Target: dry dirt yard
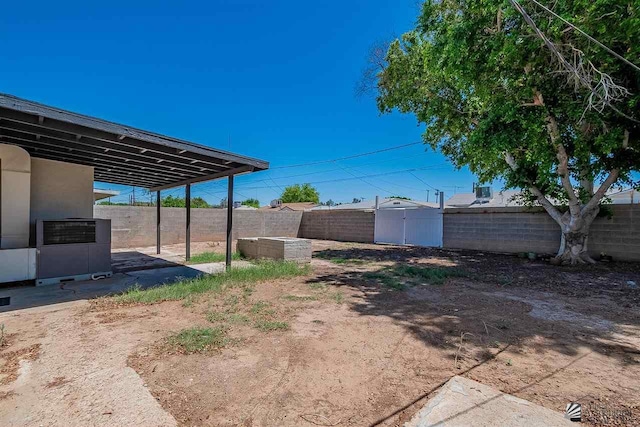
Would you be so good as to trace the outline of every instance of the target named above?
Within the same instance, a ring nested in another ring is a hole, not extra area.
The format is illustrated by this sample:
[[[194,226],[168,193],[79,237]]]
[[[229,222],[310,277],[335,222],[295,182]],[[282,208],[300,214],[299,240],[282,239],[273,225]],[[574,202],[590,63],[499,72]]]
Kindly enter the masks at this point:
[[[6,326],[0,377],[0,425],[75,425],[338,426],[403,425],[442,383],[459,374],[560,412],[570,400],[583,403],[585,425],[640,425],[640,288],[640,264],[611,263],[585,267],[554,267],[545,262],[485,253],[316,241],[310,275],[236,288],[184,300],[147,305],[119,305],[102,301],[68,304],[9,313],[0,319]],[[196,326],[217,332],[211,347],[176,345],[176,333]]]

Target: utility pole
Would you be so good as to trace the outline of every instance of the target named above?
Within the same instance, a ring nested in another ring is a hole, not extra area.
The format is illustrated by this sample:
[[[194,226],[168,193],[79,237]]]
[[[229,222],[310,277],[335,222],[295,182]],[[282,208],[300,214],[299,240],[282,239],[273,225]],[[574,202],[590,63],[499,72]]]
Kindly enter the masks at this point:
[[[426,192],[427,198],[426,196],[426,201],[429,202],[430,189],[429,191],[427,188]]]

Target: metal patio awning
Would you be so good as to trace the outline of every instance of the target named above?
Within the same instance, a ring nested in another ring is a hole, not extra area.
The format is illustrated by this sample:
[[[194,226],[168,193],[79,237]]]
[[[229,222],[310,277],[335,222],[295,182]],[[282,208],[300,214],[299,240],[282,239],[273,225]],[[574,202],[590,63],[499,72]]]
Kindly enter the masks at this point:
[[[231,153],[115,123],[63,110],[4,94],[0,94],[0,142],[17,145],[27,150],[32,157],[85,165],[94,167],[94,179],[101,182],[143,187],[155,191],[251,172],[269,169],[268,162]]]

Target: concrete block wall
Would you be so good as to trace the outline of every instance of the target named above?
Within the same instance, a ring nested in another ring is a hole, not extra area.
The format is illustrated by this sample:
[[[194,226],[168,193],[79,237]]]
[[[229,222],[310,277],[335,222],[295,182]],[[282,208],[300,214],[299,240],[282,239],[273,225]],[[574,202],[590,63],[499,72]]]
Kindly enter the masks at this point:
[[[237,244],[238,250],[245,256],[251,258],[266,258],[280,260],[287,260],[307,263],[311,261],[312,253],[312,248],[311,241],[307,239],[293,238],[276,238],[262,237],[260,238],[239,238]]]
[[[324,210],[322,211],[306,211],[303,213],[298,236],[304,238],[370,243],[374,242],[374,233],[375,217],[373,211],[350,210]]]
[[[444,217],[444,248],[472,249],[499,252],[530,252],[554,254],[558,251],[561,236],[559,226],[541,209],[513,208],[471,208],[467,209],[446,209]],[[589,250],[593,257],[603,252],[619,260],[640,261],[640,205],[612,205],[612,218],[599,217],[595,219],[590,231]]]
[[[95,205],[94,210],[94,217],[112,219],[112,248],[119,248],[152,246],[156,244],[156,207],[110,206]],[[243,210],[235,210],[233,218],[233,238],[246,237],[297,237],[303,212],[292,212],[288,211],[278,212]],[[191,241],[223,241],[226,237],[226,209],[191,209]],[[161,234],[162,244],[184,243],[186,232],[185,228],[186,212],[185,208],[161,208]]]

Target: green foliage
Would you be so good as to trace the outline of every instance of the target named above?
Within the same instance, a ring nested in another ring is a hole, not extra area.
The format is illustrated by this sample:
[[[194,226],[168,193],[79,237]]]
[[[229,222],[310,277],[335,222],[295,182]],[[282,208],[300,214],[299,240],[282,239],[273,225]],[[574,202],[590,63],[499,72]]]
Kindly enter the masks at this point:
[[[415,265],[400,264],[389,267],[386,267],[378,271],[369,272],[363,273],[363,278],[378,282],[387,287],[398,290],[404,289],[406,285],[426,284],[435,285],[443,285],[448,278],[457,277],[466,277],[466,272],[457,268],[447,267],[426,267]]]
[[[227,272],[217,274],[207,275],[193,279],[185,280],[179,282],[146,289],[142,289],[138,286],[133,287],[121,294],[113,297],[114,303],[149,304],[172,300],[182,300],[192,295],[201,294],[209,292],[220,292],[230,287],[241,287],[248,284],[277,279],[306,275],[311,268],[307,265],[300,265],[293,262],[275,261],[262,261],[254,266],[243,268],[233,268]]]
[[[183,197],[178,197],[171,195],[169,195],[162,198],[161,207],[175,207],[186,208],[186,199]],[[202,197],[195,197],[191,199],[191,208],[211,208],[212,206],[207,203]]]
[[[314,203],[319,204],[319,193],[314,187],[309,184],[294,184],[296,185],[286,186],[280,198],[283,203],[289,203],[310,202]]]
[[[619,185],[634,183],[633,171],[640,165],[639,123],[624,116],[640,120],[640,73],[529,1],[521,2],[540,29],[570,62],[584,53],[583,65],[588,69],[591,64],[628,90],[630,94],[599,110],[587,108],[592,91],[571,76],[509,1],[478,0],[463,2],[451,0],[428,0],[423,4],[416,28],[390,44],[383,69],[377,76],[379,110],[385,113],[394,110],[414,114],[427,128],[423,136],[425,143],[442,152],[458,167],[467,166],[485,183],[502,178],[508,188],[536,186],[546,195],[563,201],[568,193],[560,186],[557,169],[558,153],[547,127],[550,118],[557,120],[560,142],[569,156],[569,172],[575,187],[582,176],[600,182],[613,169],[620,169]],[[567,0],[551,4],[555,12],[636,64],[640,64],[640,15],[633,1],[609,0]],[[505,161],[505,153],[512,155],[517,165],[515,172]],[[630,132],[629,150],[622,147],[625,131]],[[592,88],[600,81],[601,74],[592,70]],[[602,99],[597,95],[590,100]]]
[[[207,328],[203,328],[193,327],[195,328],[185,329],[176,334],[169,337],[167,341],[170,345],[181,349],[186,353],[195,353],[204,352],[208,350],[224,347],[229,341],[226,335],[226,331],[223,327]]]
[[[256,208],[260,208],[260,204],[259,200],[253,198],[249,198],[242,202],[242,206],[243,205]]]
[[[210,252],[205,252],[191,256],[189,264],[200,264],[205,263],[224,262],[226,259],[226,253]],[[232,260],[238,260],[242,259],[241,253],[235,251],[232,255]]]
[[[106,200],[104,201],[100,201],[96,204],[98,205],[109,206],[129,206],[129,203],[123,202],[113,202]]]
[[[255,327],[263,332],[267,332],[281,330],[285,330],[289,329],[289,325],[287,322],[279,321],[274,321],[261,319],[255,322]]]
[[[391,196],[388,198],[394,199],[407,200],[411,200],[411,198],[402,196]]]

